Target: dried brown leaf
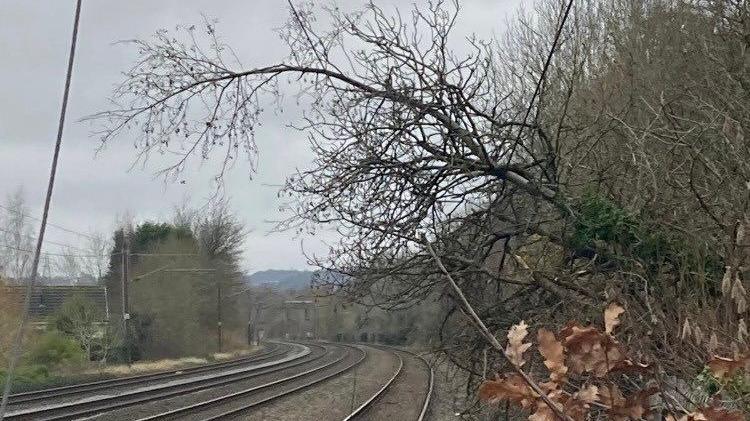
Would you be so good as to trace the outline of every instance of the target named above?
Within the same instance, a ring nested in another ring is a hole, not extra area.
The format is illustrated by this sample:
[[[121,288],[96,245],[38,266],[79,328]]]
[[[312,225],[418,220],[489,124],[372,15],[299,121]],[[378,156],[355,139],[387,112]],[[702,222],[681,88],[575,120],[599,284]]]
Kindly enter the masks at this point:
[[[708,349],[709,353],[711,353],[715,352],[718,347],[718,339],[715,332],[712,332],[708,344]]]
[[[681,339],[684,340],[690,336],[692,332],[689,322],[690,321],[686,318],[683,324],[681,336]]]
[[[560,333],[567,357],[567,365],[572,373],[581,374],[588,371],[599,377],[603,377],[614,367],[626,360],[626,356],[620,345],[610,336],[603,333],[594,327],[583,327],[573,324],[564,328]]]
[[[641,390],[636,393],[625,398],[617,386],[614,384],[608,387],[605,386],[600,389],[601,402],[609,406],[608,412],[610,419],[619,420],[641,419],[648,415],[650,408],[649,402],[650,396],[658,392],[657,388],[651,387]]]
[[[526,408],[530,406],[537,396],[520,375],[516,374],[511,374],[503,378],[483,382],[479,389],[479,398],[490,403],[495,403],[501,401],[508,401]]]
[[[731,290],[731,299],[736,303],[737,309],[737,314],[743,314],[747,310],[746,291],[738,273],[735,277]]]
[[[547,330],[542,328],[538,331],[539,351],[544,358],[544,363],[550,372],[550,380],[554,383],[558,383],[564,380],[569,368],[565,364],[564,348],[561,342],[557,340],[553,332]]]
[[[573,395],[575,398],[581,400],[586,403],[590,404],[598,400],[599,392],[599,388],[593,384],[581,389]]]
[[[730,266],[726,266],[724,274],[722,280],[721,287],[722,295],[724,296],[728,296],[731,290],[731,268]]]
[[[511,327],[507,335],[508,341],[505,352],[512,363],[519,367],[523,366],[526,362],[523,358],[523,354],[531,345],[531,343],[524,343],[523,341],[528,334],[527,326],[523,320],[521,322]]]
[[[708,363],[708,367],[714,377],[721,380],[733,376],[741,369],[745,368],[750,360],[748,356],[744,356],[736,359],[718,356],[714,356]]]
[[[616,326],[620,324],[619,316],[625,311],[623,307],[616,303],[611,303],[605,310],[604,315],[605,329],[605,333],[611,334]]]
[[[745,342],[745,337],[749,336],[748,335],[748,332],[746,322],[745,324],[744,318],[740,318],[738,324],[738,342],[743,343]]]
[[[545,403],[540,401],[537,405],[535,412],[528,416],[528,421],[558,421],[559,419],[556,415]]]

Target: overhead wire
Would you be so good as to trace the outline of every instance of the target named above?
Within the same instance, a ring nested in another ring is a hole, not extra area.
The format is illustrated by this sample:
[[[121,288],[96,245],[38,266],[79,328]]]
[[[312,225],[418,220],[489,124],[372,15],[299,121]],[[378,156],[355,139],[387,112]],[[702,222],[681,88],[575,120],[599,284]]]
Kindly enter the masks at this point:
[[[519,128],[516,142],[511,149],[508,159],[511,163],[516,150],[516,146],[520,143],[520,139],[527,122],[545,79],[553,57],[557,49],[561,35],[571,10],[574,0],[569,0],[561,18],[560,23],[556,30],[552,45],[546,59],[539,78],[535,86],[535,89],[530,100],[523,119],[522,123],[518,126]]]
[[[88,250],[85,250],[79,247],[64,243],[57,242],[50,240],[45,240],[45,244],[50,244],[71,249],[75,249],[84,252],[88,252]],[[26,238],[34,239],[35,237],[30,235],[18,233],[13,231],[2,228],[0,228],[0,232],[4,232],[8,233],[12,235],[17,235]]]
[[[41,252],[41,254],[51,256],[71,257],[92,258],[97,258],[123,254],[118,251],[112,251],[112,252],[99,255],[100,254],[83,254],[65,253]],[[194,257],[202,255],[198,253],[128,253],[129,256],[148,257]],[[0,247],[11,249],[22,252],[33,253],[33,250],[26,249],[4,243],[0,243]]]
[[[47,220],[46,225],[66,232],[91,239],[99,239],[95,237],[95,236],[77,231],[48,221]],[[0,209],[13,213],[20,216],[24,218],[28,218],[36,221],[41,222],[41,219],[33,216],[8,207],[4,205],[0,204]]]
[[[67,257],[90,258],[98,258],[107,256],[109,255],[99,255],[91,254],[87,255],[79,254],[61,253],[47,252],[41,252],[40,254],[48,256]],[[16,246],[11,245],[2,243],[0,243],[0,247],[28,253],[34,253],[34,251],[32,250],[20,248]]]

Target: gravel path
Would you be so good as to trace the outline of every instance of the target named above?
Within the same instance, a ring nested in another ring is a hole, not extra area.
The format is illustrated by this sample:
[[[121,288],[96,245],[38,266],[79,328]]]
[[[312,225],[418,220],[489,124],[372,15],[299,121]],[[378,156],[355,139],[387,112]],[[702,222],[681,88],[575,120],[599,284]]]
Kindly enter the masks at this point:
[[[363,363],[342,375],[326,381],[308,390],[293,394],[235,418],[239,420],[260,421],[279,420],[290,421],[315,420],[340,420],[344,418],[353,410],[375,393],[392,375],[398,364],[397,358],[390,352],[367,346],[357,346],[367,352],[367,358]],[[404,418],[397,417],[391,421],[400,420]]]

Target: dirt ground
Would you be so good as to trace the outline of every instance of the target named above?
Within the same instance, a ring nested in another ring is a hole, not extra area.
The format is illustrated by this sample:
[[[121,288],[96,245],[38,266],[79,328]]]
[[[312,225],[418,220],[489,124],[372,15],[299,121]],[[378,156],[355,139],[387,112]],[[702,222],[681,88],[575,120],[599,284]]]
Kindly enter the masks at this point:
[[[227,352],[214,354],[210,358],[188,357],[176,359],[167,359],[151,361],[141,361],[133,363],[129,366],[125,364],[100,366],[87,370],[80,374],[87,375],[102,375],[123,376],[143,374],[151,372],[163,371],[184,368],[237,358],[262,351],[262,347],[249,347],[243,349]]]

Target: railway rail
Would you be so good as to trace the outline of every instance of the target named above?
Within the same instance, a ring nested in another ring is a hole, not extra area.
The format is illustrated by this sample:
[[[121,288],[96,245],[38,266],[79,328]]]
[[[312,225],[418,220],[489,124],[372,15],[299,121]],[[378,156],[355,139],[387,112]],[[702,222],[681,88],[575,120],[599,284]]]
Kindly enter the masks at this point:
[[[432,396],[434,384],[434,372],[432,366],[421,356],[410,351],[379,345],[374,347],[386,350],[395,354],[398,362],[397,367],[393,374],[382,387],[378,390],[344,419],[343,421],[357,421],[371,419],[378,403],[386,400],[399,401],[404,396],[396,396],[395,385],[400,381],[407,381],[406,377],[405,362],[402,354],[418,361],[428,369],[428,381],[424,391],[424,397],[422,401],[421,409],[415,421],[423,421],[428,413]],[[394,396],[386,397],[390,394]]]
[[[111,388],[136,384],[141,384],[148,381],[172,379],[228,368],[269,360],[286,354],[291,348],[288,344],[280,343],[271,343],[270,349],[248,355],[240,358],[180,369],[166,370],[144,374],[68,385],[57,387],[12,394],[9,400],[9,405],[16,405],[41,401],[68,396],[76,395],[91,391],[100,391],[104,388]]]
[[[134,389],[113,393],[107,383],[100,385],[99,394],[58,404],[35,406],[17,409],[14,405],[6,415],[5,420],[69,420],[95,415],[134,405],[141,404],[245,380],[310,362],[311,358],[305,358],[310,352],[309,347],[299,348],[302,352],[283,357],[286,353],[273,355],[282,357],[269,362],[258,364],[258,359],[243,362],[250,365],[237,365],[215,364],[208,366],[197,367],[186,375],[176,379],[172,378],[172,373],[161,373],[164,377],[144,376],[143,382],[152,382],[156,379],[166,380],[166,383],[146,386],[138,382],[139,378],[129,378],[130,384]],[[272,358],[270,353],[261,358]],[[114,386],[122,386],[113,381]],[[84,392],[90,392],[87,387]],[[66,393],[72,391],[67,388]]]
[[[206,421],[235,419],[245,413],[270,402],[312,387],[342,374],[363,363],[368,357],[367,347],[330,343],[316,344],[312,343],[298,344],[277,343],[270,349],[239,359],[180,370],[172,370],[125,378],[105,380],[17,394],[13,396],[11,408],[5,419],[9,421],[26,420],[75,420],[94,417],[101,419],[134,419],[145,421],[184,419]],[[406,371],[416,369],[414,364],[423,364],[429,371],[429,381],[420,397],[424,396],[417,421],[423,421],[429,408],[433,384],[433,370],[424,358],[411,352],[390,347],[376,346],[395,355],[397,360],[396,369],[382,386],[343,421],[374,419],[381,404],[404,398],[397,389],[409,386]],[[62,397],[69,401],[48,404],[48,400]]]
[[[146,421],[181,419],[192,419],[204,421],[210,421],[231,419],[249,410],[296,392],[302,391],[327,380],[342,374],[362,363],[367,356],[366,351],[360,348],[348,345],[340,345],[328,344],[327,346],[344,351],[342,355],[305,371],[282,377],[267,383],[241,390],[212,399],[189,405],[137,420]]]

